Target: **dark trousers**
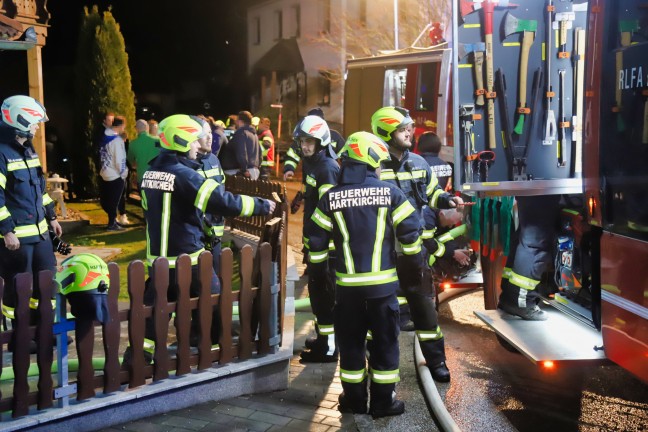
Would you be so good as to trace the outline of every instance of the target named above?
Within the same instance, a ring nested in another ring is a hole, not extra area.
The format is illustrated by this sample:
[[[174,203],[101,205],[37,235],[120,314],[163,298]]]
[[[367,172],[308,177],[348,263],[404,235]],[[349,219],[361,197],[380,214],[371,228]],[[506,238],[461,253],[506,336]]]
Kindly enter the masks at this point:
[[[406,297],[410,312],[425,360],[430,367],[446,360],[443,336],[438,325],[438,317],[435,305],[435,295],[433,283],[423,283],[420,274],[414,269],[410,268],[406,257],[399,256],[397,262],[397,271],[400,289],[398,294]]]
[[[178,300],[179,288],[176,282],[176,269],[172,267],[169,271],[169,286],[167,290],[167,302],[173,302]],[[220,316],[218,310],[218,305],[214,305],[213,311],[211,327],[210,331],[212,344],[217,344],[220,337]],[[190,287],[190,297],[198,297],[200,292],[200,277],[199,266],[195,265],[192,268],[192,279]],[[152,277],[147,280],[144,296],[144,301],[145,305],[150,306],[154,304],[155,300],[155,292]],[[195,343],[200,333],[198,314],[198,309],[192,310],[191,333],[191,341]],[[145,323],[145,338],[155,342],[155,326],[152,317],[148,317]],[[212,294],[218,294],[221,292],[219,279],[212,270],[211,287],[210,289]]]
[[[329,343],[327,334],[323,334],[320,330],[320,326],[333,326],[334,322],[335,290],[335,258],[329,258],[328,266],[316,266],[308,265],[308,287],[310,300],[312,309],[317,321],[318,345],[316,349],[326,351],[329,355],[333,355],[334,346],[331,346],[334,342]]]
[[[45,270],[56,271],[56,260],[53,251],[53,247],[48,233],[44,239],[36,243],[26,244],[21,244],[19,249],[15,251],[9,251],[0,239],[0,275],[3,279],[5,284],[4,286],[3,303],[8,310],[13,310],[16,306],[16,287],[14,283],[14,278],[17,274],[28,272],[33,274],[33,289],[32,298],[40,300],[40,293],[38,272]],[[32,313],[32,325],[36,316]]]
[[[108,214],[108,226],[113,225],[116,221],[117,213],[124,190],[124,180],[121,178],[110,181],[105,181],[101,178],[99,183],[100,189],[100,202],[102,209]]]
[[[395,295],[385,297],[368,299],[356,294],[353,288],[338,286],[336,295],[335,316],[336,335],[339,347],[341,380],[345,395],[353,405],[367,404],[367,380],[353,382],[345,377],[345,373],[362,371],[366,369],[365,341],[369,329],[372,334],[372,342],[368,347],[370,354],[369,362],[370,374],[378,377],[380,372],[396,371],[399,366],[399,311],[398,302]],[[383,408],[391,405],[395,382],[379,383],[373,378],[370,385],[371,402],[372,407]]]

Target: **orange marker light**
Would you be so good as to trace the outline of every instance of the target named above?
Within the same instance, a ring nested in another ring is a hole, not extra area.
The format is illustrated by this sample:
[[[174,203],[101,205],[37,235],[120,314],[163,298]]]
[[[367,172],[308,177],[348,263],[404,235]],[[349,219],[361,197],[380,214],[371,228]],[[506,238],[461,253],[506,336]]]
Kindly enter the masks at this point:
[[[588,205],[589,213],[590,217],[593,217],[594,213],[595,205],[595,201],[593,197],[590,197],[588,201]]]
[[[443,289],[445,290],[451,288],[451,284],[449,282],[445,282],[443,285]]]
[[[555,368],[555,363],[552,361],[548,360],[542,362],[542,366],[546,369],[550,370]]]

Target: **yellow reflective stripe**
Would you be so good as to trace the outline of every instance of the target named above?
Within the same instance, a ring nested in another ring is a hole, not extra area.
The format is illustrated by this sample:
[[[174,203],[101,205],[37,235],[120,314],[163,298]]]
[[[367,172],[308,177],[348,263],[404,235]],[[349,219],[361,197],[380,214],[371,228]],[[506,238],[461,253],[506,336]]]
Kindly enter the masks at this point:
[[[152,354],[154,353],[155,347],[155,341],[145,338],[143,343],[143,347],[144,351],[149,353]]]
[[[336,249],[335,250],[335,245],[332,239],[328,241],[330,242],[329,243],[328,245],[329,251],[335,251]]]
[[[0,173],[0,188],[1,186],[4,190],[6,187],[6,176],[4,174]]]
[[[319,189],[319,191],[318,193],[320,199],[324,194],[325,193],[335,185],[329,184],[323,184]]]
[[[38,309],[39,304],[39,300],[35,298],[30,298],[29,301],[29,306],[30,308],[35,310]],[[56,305],[56,303],[55,299],[51,299],[51,303],[52,309],[55,309]]]
[[[141,205],[144,210],[148,210],[147,199],[145,190],[141,190]]]
[[[309,258],[310,262],[315,263],[319,263],[324,261],[328,259],[328,250],[321,252],[316,252],[310,251],[309,254]]]
[[[334,327],[331,323],[331,325],[323,325],[319,323],[318,324],[318,333],[321,335],[333,335],[334,333]]]
[[[172,196],[170,192],[164,192],[163,195],[163,206],[161,218],[160,247],[160,252],[161,256],[166,256],[168,251],[168,242],[170,225],[171,213],[171,200]]]
[[[371,269],[374,273],[380,270],[382,254],[382,249],[386,227],[387,209],[386,207],[381,207],[378,211],[377,217],[376,228],[376,237],[374,243],[372,255],[372,265]]]
[[[218,175],[222,175],[222,170],[218,168],[211,168],[213,169],[204,170],[200,170],[198,171],[200,175],[206,178],[209,178],[214,177]]]
[[[411,171],[413,173],[407,172],[402,172],[394,173],[394,171],[390,169],[386,169],[381,171],[380,180],[394,180],[398,177],[398,180],[411,180],[421,178],[425,178],[427,175],[427,171],[419,169]]]
[[[53,199],[47,194],[49,193],[44,193],[43,198],[43,205],[45,206],[53,202]]]
[[[11,215],[7,207],[5,206],[0,208],[0,221],[1,221],[10,217],[11,217]]]
[[[441,189],[437,189],[433,194],[431,198],[430,197],[429,205],[436,208],[438,200],[441,194],[442,194],[445,192]]]
[[[217,237],[222,237],[224,234],[224,225],[217,225],[212,227],[212,234]]]
[[[311,218],[315,223],[323,229],[330,232],[332,230],[333,226],[331,219],[326,215],[317,207]]]
[[[341,212],[337,211],[338,212],[334,212],[334,216],[337,222],[338,228],[343,238],[343,242],[342,246],[345,264],[346,269],[349,274],[355,273],[355,268],[353,259],[350,248],[349,241],[349,233],[342,215]]]
[[[518,274],[513,271],[512,270],[509,279],[509,281],[513,284],[521,288],[528,290],[534,290],[540,282],[539,280],[535,280]]]
[[[215,180],[211,179],[207,179],[201,186],[198,191],[195,199],[194,206],[204,212],[206,209],[209,198],[212,192],[217,188],[219,184]]]
[[[392,169],[382,169],[381,172],[380,176],[380,180],[393,180],[397,177],[396,176]]]
[[[290,167],[294,169],[292,170],[296,169],[297,164],[293,161],[291,160],[287,160],[284,165],[286,167]]]
[[[367,331],[366,340],[373,340],[373,336],[371,330],[369,330]]]
[[[372,368],[370,371],[371,376],[371,380],[376,383],[382,384],[386,384],[395,383],[400,381],[399,371],[398,369],[389,371],[379,371]]]
[[[416,334],[419,341],[424,342],[422,341],[437,340],[443,338],[443,334],[439,326],[437,326],[435,330],[416,330]]]
[[[512,273],[512,269],[508,267],[504,267],[503,269],[502,276],[503,279],[509,279]]]
[[[264,161],[266,160],[262,161],[261,165],[264,166],[268,166],[273,167],[275,165],[274,162],[275,161]]]
[[[25,237],[29,237],[39,235],[48,231],[47,223],[44,218],[38,225],[28,225],[18,226],[14,228],[14,232],[17,237],[21,238]],[[1,234],[0,238],[4,238]]]
[[[316,179],[313,177],[309,175],[308,174],[305,180],[306,184],[311,185],[309,186],[315,187],[317,186]]]
[[[433,266],[436,261],[436,257],[434,255],[430,255],[428,259],[428,264],[431,268]]]
[[[421,238],[425,240],[434,238],[437,228],[435,226],[435,228],[428,230],[423,230],[421,236]]]
[[[363,369],[355,371],[351,371],[340,368],[340,380],[344,382],[351,383],[361,383],[365,379],[367,375],[367,370]]]
[[[415,210],[411,203],[408,201],[404,201],[397,209],[392,212],[393,225],[395,229],[400,222],[401,222],[413,213]]]
[[[298,162],[300,160],[300,156],[292,149],[294,148],[289,148],[286,155],[289,157],[293,158],[294,160]]]
[[[434,256],[438,257],[442,257],[444,254],[446,249],[444,244],[439,242],[440,241],[435,240],[437,244],[438,247],[436,251],[434,252]]]
[[[414,255],[420,252],[421,250],[421,245],[422,241],[420,237],[413,243],[411,244],[404,244],[402,243],[400,244],[404,255]]]
[[[206,249],[202,248],[194,253],[188,254],[191,260],[191,265],[198,265],[198,259],[201,253]],[[169,264],[169,268],[175,268],[178,256],[173,256],[169,257],[165,257]],[[161,256],[150,255],[150,253],[147,257],[147,265],[152,266],[155,260]]]
[[[38,158],[34,156],[34,158],[27,160],[27,162],[23,161],[19,161],[11,162],[7,164],[7,171],[11,172],[12,171],[16,171],[21,169],[25,169],[37,167],[42,166]]]
[[[635,231],[647,233],[648,231],[648,226],[637,223],[632,221],[628,221],[627,224],[628,228],[633,230]]]
[[[4,304],[2,304],[2,314],[6,317],[10,319],[15,319],[15,309]]]
[[[247,217],[252,215],[254,211],[255,203],[254,198],[244,195],[240,195],[240,197],[242,201],[242,208],[241,212],[239,216],[242,216]]]
[[[336,272],[337,282],[339,285],[346,286],[356,286],[373,285],[390,283],[398,280],[397,274],[395,269],[391,269],[378,272],[372,272],[348,274]]]

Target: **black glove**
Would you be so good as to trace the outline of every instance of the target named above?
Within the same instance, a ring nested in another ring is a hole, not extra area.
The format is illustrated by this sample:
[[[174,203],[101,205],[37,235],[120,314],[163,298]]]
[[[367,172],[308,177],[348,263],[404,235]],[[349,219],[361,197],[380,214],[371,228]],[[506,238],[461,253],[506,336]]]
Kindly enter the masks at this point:
[[[291,214],[295,214],[299,209],[301,206],[303,199],[303,194],[300,190],[295,196],[291,202],[290,207]]]
[[[66,243],[52,231],[50,229],[49,233],[52,241],[53,247],[53,251],[61,254],[62,255],[66,255],[70,254],[72,249],[70,245]]]

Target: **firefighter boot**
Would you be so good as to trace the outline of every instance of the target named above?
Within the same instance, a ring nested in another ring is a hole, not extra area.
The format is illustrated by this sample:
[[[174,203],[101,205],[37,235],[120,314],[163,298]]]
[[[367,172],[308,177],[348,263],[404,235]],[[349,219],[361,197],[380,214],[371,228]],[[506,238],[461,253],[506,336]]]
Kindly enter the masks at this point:
[[[529,307],[524,308],[517,306],[513,306],[503,302],[498,303],[498,308],[511,315],[518,316],[524,320],[533,321],[543,321],[547,320],[547,314],[543,311],[536,305]]]
[[[435,381],[440,382],[446,383],[450,381],[450,373],[445,362],[441,362],[437,364],[429,367],[432,376]]]
[[[405,409],[405,406],[403,401],[393,398],[390,404],[386,405],[382,405],[377,403],[375,404],[372,403],[370,408],[369,413],[374,419],[383,417],[400,415],[404,413]]]
[[[309,351],[303,351],[300,356],[302,362],[326,363],[337,362],[338,358],[338,349],[336,344],[334,335],[319,335]]]
[[[363,414],[367,414],[367,400],[361,401],[353,401],[348,397],[347,397],[344,392],[339,395],[338,400],[338,410],[344,413]]]

